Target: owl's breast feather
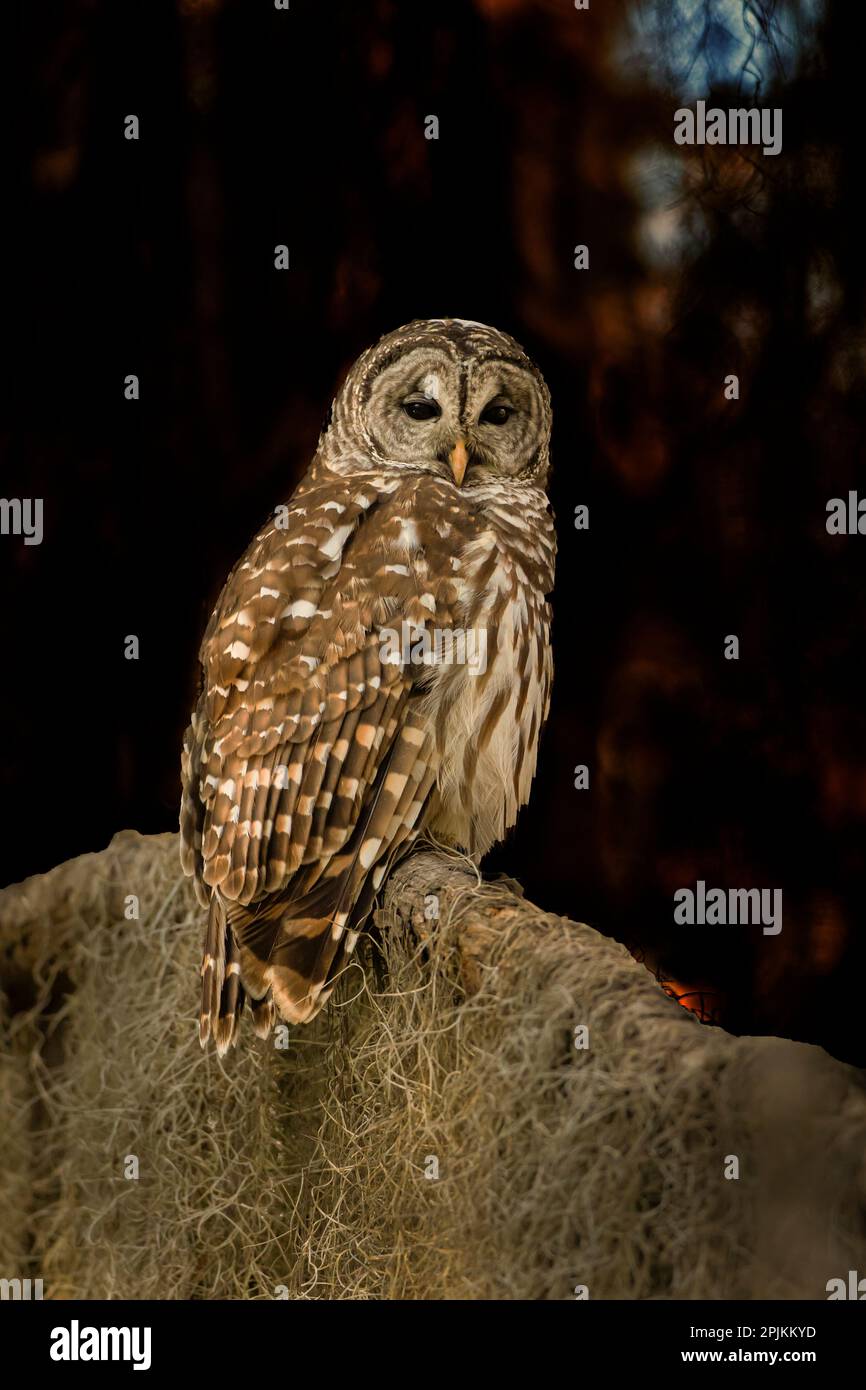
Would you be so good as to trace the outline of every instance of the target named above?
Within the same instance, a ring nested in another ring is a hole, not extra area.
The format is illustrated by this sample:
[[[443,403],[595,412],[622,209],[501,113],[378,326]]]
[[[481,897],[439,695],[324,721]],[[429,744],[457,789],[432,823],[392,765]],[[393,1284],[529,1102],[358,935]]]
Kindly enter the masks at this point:
[[[516,822],[518,809],[527,802],[536,764],[538,737],[546,710],[550,663],[546,615],[539,611],[539,596],[533,592],[522,567],[501,551],[481,596],[473,586],[472,568],[481,566],[496,538],[493,533],[481,535],[464,551],[458,615],[472,624],[466,629],[465,652],[484,653],[484,662],[440,665],[426,697],[426,711],[441,751],[437,801],[430,827],[441,837],[481,856]]]

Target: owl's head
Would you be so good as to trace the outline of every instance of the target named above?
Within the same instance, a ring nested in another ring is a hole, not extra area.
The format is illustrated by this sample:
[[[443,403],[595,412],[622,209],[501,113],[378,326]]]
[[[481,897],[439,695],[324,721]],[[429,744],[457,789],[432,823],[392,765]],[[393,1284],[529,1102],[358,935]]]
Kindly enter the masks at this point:
[[[377,467],[432,472],[467,490],[494,481],[520,480],[544,487],[547,474],[551,415],[549,391],[539,370],[512,337],[486,325],[458,319],[418,320],[386,335],[357,360],[335,400],[326,445],[330,458],[357,452],[359,444]]]

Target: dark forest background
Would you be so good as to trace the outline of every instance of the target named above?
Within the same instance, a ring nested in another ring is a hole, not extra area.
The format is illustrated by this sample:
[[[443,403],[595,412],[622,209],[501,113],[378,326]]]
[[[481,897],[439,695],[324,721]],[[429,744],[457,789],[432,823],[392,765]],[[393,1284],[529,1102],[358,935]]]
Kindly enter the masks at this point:
[[[570,0],[296,1],[283,13],[269,0],[80,0],[28,6],[17,64],[26,86],[14,129],[19,159],[11,204],[24,236],[5,273],[25,308],[8,326],[14,406],[3,428],[2,496],[45,498],[45,538],[38,548],[3,536],[2,883],[105,845],[116,830],[176,828],[180,741],[197,685],[196,647],[224,575],[258,526],[304,471],[336,384],[358,352],[381,333],[415,317],[451,315],[491,322],[513,333],[542,365],[554,396],[553,497],[559,523],[554,702],[530,809],[487,867],[519,879],[532,899],[623,939],[697,1008],[735,1031],[776,1032],[821,1043],[844,1059],[866,1063],[862,1024],[866,815],[865,538],[827,536],[825,503],[860,483],[866,430],[862,82],[866,7],[841,0],[686,4],[595,0],[581,13]],[[673,145],[673,110],[695,100],[783,107],[783,153]],[[785,929],[674,927],[671,893],[701,877],[711,886],[782,887]],[[740,636],[740,661],[723,659],[724,636]],[[277,243],[289,244],[291,270],[273,269]],[[126,374],[140,376],[141,400],[124,400]],[[140,636],[141,660],[124,660],[124,637]],[[574,531],[576,505],[590,506],[590,531]],[[576,764],[589,764],[590,790],[574,790]],[[141,139],[123,139],[126,115],[140,117]],[[576,244],[589,245],[590,270],[573,268]],[[727,374],[739,374],[740,400],[724,399]],[[423,138],[426,115],[439,116],[439,141]]]

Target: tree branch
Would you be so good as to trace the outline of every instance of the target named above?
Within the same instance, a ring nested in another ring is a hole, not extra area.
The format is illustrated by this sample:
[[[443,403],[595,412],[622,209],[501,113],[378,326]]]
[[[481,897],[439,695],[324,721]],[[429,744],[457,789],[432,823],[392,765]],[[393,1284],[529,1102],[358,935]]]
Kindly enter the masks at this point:
[[[0,1063],[2,1206],[16,1215],[0,1229],[0,1262],[9,1276],[44,1278],[47,1297],[170,1297],[571,1298],[575,1297],[827,1298],[827,1281],[866,1267],[862,1221],[866,1103],[862,1075],[815,1048],[778,1039],[736,1038],[702,1025],[670,999],[622,946],[584,925],[543,913],[505,879],[486,884],[462,857],[426,846],[394,870],[375,920],[325,1017],[262,1042],[245,1026],[238,1049],[222,1061],[200,1050],[194,1033],[202,914],[179,871],[176,837],[122,833],[103,853],[85,856],[0,893],[0,967],[4,1043]]]

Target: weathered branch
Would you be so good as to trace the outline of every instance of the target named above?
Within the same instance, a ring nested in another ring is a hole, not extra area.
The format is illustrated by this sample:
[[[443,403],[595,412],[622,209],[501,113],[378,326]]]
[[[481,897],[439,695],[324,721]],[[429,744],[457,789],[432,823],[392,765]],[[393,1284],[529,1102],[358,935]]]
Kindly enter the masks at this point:
[[[484,883],[462,858],[427,848],[397,868],[387,886],[375,928],[326,1017],[263,1044],[246,1027],[237,1051],[222,1061],[199,1050],[194,1028],[201,914],[178,870],[176,837],[123,833],[107,848],[0,893],[0,970],[5,1006],[0,1078],[2,1205],[15,1216],[0,1227],[0,1263],[9,1274],[44,1278],[47,1297],[571,1297],[580,1285],[593,1297],[826,1297],[826,1281],[866,1267],[862,1228],[866,1104],[862,1076],[816,1048],[775,1039],[735,1038],[699,1023],[666,996],[623,947],[582,925],[542,913],[505,881]]]

